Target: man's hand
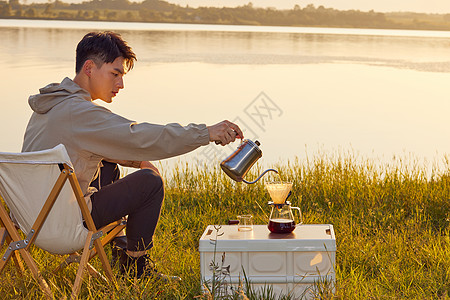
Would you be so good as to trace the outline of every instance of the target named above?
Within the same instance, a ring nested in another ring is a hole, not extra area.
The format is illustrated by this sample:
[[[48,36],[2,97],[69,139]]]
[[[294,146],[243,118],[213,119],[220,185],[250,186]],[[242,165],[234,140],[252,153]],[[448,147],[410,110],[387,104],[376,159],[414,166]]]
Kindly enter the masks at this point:
[[[214,141],[217,144],[226,145],[229,143],[234,142],[236,138],[243,139],[243,134],[239,126],[229,121],[226,120],[219,123],[207,127],[209,132],[210,141]]]
[[[155,171],[156,173],[160,175],[159,171],[156,167],[155,165],[148,161],[141,161],[140,164],[140,169],[151,169]]]
[[[156,173],[160,175],[159,171],[155,165],[148,161],[134,161],[118,160],[106,159],[105,157],[105,160],[109,162],[116,163],[124,167],[128,167],[144,169],[151,169],[155,171]]]

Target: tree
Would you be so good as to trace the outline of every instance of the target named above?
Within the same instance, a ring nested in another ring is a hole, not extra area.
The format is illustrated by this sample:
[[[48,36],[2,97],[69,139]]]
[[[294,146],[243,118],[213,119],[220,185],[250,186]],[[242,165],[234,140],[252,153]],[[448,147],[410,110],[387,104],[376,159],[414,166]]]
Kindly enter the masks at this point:
[[[105,16],[107,20],[115,20],[117,17],[117,12],[113,11],[111,11],[105,10]]]
[[[54,3],[54,7],[56,8],[60,8],[64,6],[62,1],[58,0],[55,0]]]
[[[76,18],[78,20],[82,20],[84,19],[84,15],[83,10],[78,10],[78,12]]]
[[[74,17],[74,15],[70,13],[61,11],[60,13],[59,11],[58,18],[61,19],[73,19]]]
[[[50,4],[47,4],[44,11],[44,15],[49,16],[53,15],[52,14],[52,6],[53,8],[52,4],[48,3]]]
[[[11,6],[8,2],[7,4],[0,5],[0,16],[8,17],[13,15]]]
[[[314,11],[316,10],[314,4],[308,4],[304,9],[304,10],[309,11]]]
[[[25,17],[32,18],[36,17],[36,10],[33,8],[28,8],[25,12]]]
[[[126,21],[131,21],[135,20],[135,18],[134,14],[130,11],[129,10],[126,14]]]
[[[443,17],[444,21],[449,22],[450,22],[450,14],[445,14]]]
[[[149,22],[161,21],[161,17],[160,16],[157,12],[150,9],[143,8],[145,9],[139,9],[139,15],[142,21],[151,21]]]
[[[97,10],[95,10],[93,14],[93,17],[91,17],[95,20],[99,20],[100,18],[100,12]]]
[[[15,17],[19,17],[19,18],[23,16],[23,11],[22,6],[20,6],[16,9],[15,16]]]
[[[17,9],[22,6],[20,4],[19,1],[20,0],[10,0],[9,3],[10,4],[12,9]]]

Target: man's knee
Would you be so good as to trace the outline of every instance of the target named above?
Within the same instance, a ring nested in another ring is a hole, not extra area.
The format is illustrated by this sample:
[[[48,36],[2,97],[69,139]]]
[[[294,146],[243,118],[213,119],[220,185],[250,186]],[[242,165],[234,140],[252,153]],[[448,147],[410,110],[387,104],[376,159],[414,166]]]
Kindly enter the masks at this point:
[[[140,176],[140,180],[141,180],[143,184],[148,185],[155,187],[159,187],[163,188],[164,186],[163,180],[161,176],[155,171],[151,169],[142,169],[138,171]]]

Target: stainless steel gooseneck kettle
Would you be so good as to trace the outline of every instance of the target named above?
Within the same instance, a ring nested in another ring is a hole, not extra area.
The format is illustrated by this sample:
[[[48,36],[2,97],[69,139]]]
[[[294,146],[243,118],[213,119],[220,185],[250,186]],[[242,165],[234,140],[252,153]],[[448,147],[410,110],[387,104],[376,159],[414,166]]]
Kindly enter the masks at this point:
[[[242,181],[248,184],[252,184],[257,182],[266,172],[272,171],[278,173],[278,171],[274,169],[268,169],[263,172],[256,180],[252,181],[247,181],[243,178],[255,162],[262,156],[262,152],[260,148],[259,149],[260,144],[258,140],[252,141],[247,139],[242,141],[241,145],[232,154],[222,161],[220,165],[222,169],[229,177],[238,182]]]

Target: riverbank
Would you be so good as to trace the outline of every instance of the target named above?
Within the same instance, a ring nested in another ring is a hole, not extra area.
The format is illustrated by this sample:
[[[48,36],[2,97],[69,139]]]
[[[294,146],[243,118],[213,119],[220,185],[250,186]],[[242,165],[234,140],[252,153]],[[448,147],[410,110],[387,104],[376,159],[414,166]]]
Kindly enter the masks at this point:
[[[286,164],[276,166],[284,180],[292,181],[294,185],[291,198],[293,205],[301,207],[305,224],[334,224],[337,245],[336,262],[336,297],[343,299],[447,299],[450,291],[450,235],[450,176],[448,164],[443,170],[430,170],[413,161],[408,163],[401,158],[390,164],[377,165],[371,160],[360,160],[354,155],[317,155],[301,161],[292,161]],[[218,167],[210,169],[193,168],[188,165],[179,165],[166,181],[166,196],[151,255],[157,262],[162,271],[182,277],[183,281],[178,284],[163,284],[147,280],[136,282],[118,278],[118,289],[91,278],[83,283],[80,298],[86,299],[103,298],[116,299],[192,299],[200,294],[200,270],[198,239],[208,224],[225,224],[239,214],[252,213],[256,224],[266,224],[270,210],[266,204],[269,198],[262,181],[253,185],[235,184]],[[3,274],[0,290],[1,298],[43,298],[31,276],[19,277],[14,267],[10,263]],[[59,260],[50,260],[50,256],[37,249],[33,249],[40,266],[45,268],[44,276],[63,289],[52,288],[56,297],[68,295],[69,287],[64,277],[74,278],[74,270],[66,270],[61,278],[48,272],[54,268]],[[322,299],[332,299],[331,291],[333,286],[322,288]],[[254,167],[248,177],[252,178],[261,171]],[[265,294],[249,299],[272,299]],[[242,299],[235,295],[233,299]]]
[[[144,1],[140,3],[134,2],[120,1],[93,0],[80,3],[67,3],[60,1],[45,3],[20,4],[18,1],[0,2],[0,18],[6,19],[10,18],[21,19],[46,20],[63,20],[125,22],[139,22],[162,23],[236,25],[307,27],[353,28],[427,30],[450,30],[450,14],[434,14],[403,12],[380,13],[373,11],[366,12],[357,10],[338,10],[321,6],[317,7],[311,4],[304,7],[297,5],[289,10],[278,10],[271,8],[256,8],[251,3],[239,7],[229,8],[204,7],[194,8],[188,6],[183,7],[163,1]]]

